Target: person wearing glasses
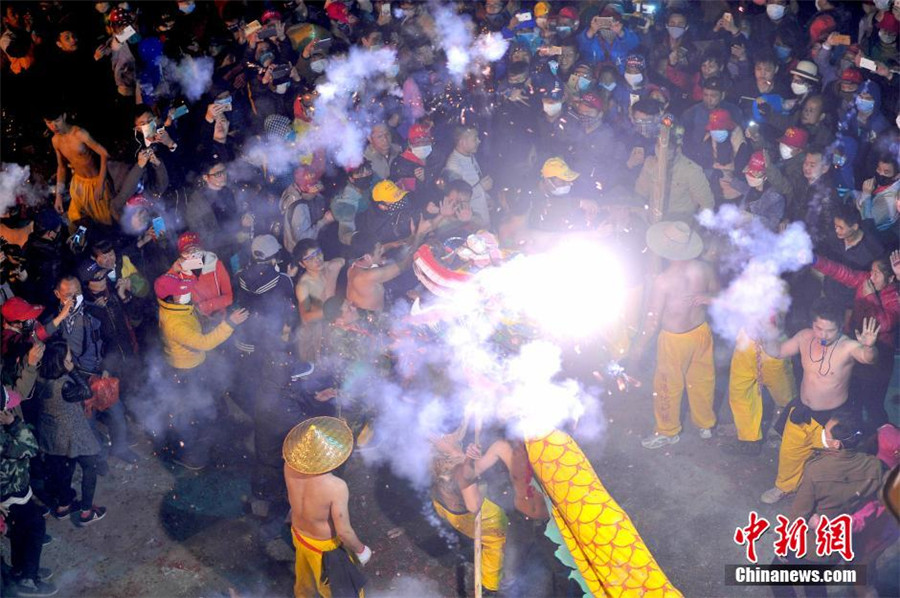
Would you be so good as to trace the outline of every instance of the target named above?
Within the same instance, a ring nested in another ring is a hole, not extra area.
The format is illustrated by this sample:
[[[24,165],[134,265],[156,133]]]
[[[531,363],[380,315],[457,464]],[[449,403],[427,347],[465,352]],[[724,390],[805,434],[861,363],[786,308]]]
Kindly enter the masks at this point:
[[[336,294],[338,276],[346,262],[342,257],[325,261],[322,249],[314,239],[302,239],[295,246],[294,255],[299,265],[305,270],[296,283],[295,292],[299,313],[302,323],[298,336],[299,358],[305,361],[314,361],[320,350],[325,322],[323,308],[325,302]]]
[[[223,259],[227,260],[237,253],[240,245],[249,240],[253,224],[252,214],[242,213],[232,190],[228,184],[228,175],[224,159],[216,155],[200,169],[200,185],[190,194],[185,211],[185,219],[188,229],[198,234],[199,238],[203,239],[207,249]]]

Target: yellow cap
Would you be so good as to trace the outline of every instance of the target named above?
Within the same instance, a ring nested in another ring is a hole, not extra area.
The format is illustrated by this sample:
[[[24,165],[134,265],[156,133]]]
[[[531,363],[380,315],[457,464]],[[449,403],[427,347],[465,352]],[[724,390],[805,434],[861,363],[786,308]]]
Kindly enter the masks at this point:
[[[546,160],[541,170],[541,175],[545,178],[559,178],[565,181],[569,182],[573,181],[579,177],[579,173],[571,170],[564,160],[558,157],[554,157]]]
[[[546,15],[550,12],[550,8],[548,2],[540,1],[535,4],[532,12],[534,17],[541,17]]]
[[[403,190],[393,182],[389,180],[383,180],[375,185],[373,191],[373,198],[375,202],[390,204],[397,203],[407,195],[407,191]]]

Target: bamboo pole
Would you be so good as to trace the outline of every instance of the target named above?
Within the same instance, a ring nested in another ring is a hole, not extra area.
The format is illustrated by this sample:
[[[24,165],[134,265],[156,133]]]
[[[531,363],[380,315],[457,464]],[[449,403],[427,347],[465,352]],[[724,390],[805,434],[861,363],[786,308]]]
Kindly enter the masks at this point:
[[[474,538],[474,594],[475,598],[482,598],[482,564],[481,566],[483,548],[482,541],[482,513],[483,497],[481,497],[478,510],[475,515]],[[478,421],[475,432],[474,440],[476,445],[480,446],[481,421]]]

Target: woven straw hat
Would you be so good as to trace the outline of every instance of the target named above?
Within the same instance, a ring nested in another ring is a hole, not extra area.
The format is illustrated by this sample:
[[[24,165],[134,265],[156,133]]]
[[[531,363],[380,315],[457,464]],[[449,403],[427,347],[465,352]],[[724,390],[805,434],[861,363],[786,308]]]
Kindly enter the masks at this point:
[[[688,224],[678,221],[662,221],[653,225],[647,230],[646,237],[647,245],[653,252],[662,257],[671,260],[690,260],[699,256],[703,249],[703,244],[701,239],[691,228]]]
[[[288,433],[283,444],[283,456],[288,465],[297,472],[310,475],[324,474],[337,468],[347,460],[352,452],[354,441],[351,430],[344,421],[333,417],[322,416],[306,420],[297,425]]]

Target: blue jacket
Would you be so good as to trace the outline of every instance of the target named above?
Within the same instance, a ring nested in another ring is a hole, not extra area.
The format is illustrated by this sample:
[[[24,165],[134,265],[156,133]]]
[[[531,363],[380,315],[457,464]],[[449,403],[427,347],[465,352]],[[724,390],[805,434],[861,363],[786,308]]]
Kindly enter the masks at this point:
[[[593,65],[602,62],[614,63],[618,69],[620,73],[624,73],[625,65],[625,59],[636,49],[640,42],[638,35],[626,27],[623,31],[623,35],[614,39],[611,43],[607,43],[599,33],[592,38],[588,38],[587,29],[583,29],[576,37],[581,59]]]

